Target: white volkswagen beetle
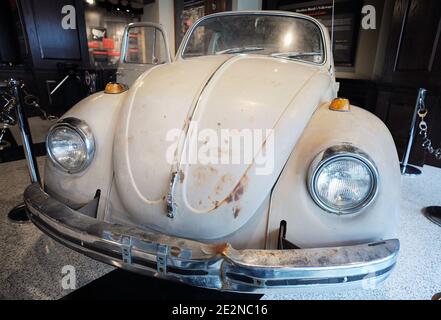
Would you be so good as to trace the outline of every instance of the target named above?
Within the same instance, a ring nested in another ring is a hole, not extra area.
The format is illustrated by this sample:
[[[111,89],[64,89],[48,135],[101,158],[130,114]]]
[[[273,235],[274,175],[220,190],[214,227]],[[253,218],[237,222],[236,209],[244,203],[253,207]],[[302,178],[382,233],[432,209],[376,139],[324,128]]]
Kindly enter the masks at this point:
[[[400,242],[395,239],[400,195],[400,176],[399,163],[393,140],[385,125],[372,114],[337,97],[338,86],[336,82],[328,32],[322,24],[310,17],[286,12],[223,12],[202,18],[188,32],[173,62],[153,65],[128,88],[120,84],[109,84],[105,91],[86,98],[70,110],[48,133],[44,188],[35,183],[25,190],[25,200],[31,220],[44,232],[70,247],[96,259],[129,270],[206,288],[242,292],[265,292],[315,286],[346,286],[380,282],[389,275],[396,262]]]

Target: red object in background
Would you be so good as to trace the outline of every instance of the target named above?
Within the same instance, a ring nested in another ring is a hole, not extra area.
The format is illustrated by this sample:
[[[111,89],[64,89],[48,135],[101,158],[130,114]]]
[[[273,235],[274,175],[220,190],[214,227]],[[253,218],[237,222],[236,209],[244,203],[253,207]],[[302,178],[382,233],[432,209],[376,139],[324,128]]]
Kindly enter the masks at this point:
[[[111,51],[113,52],[108,52],[109,57],[110,56],[119,57],[120,56],[120,52],[115,52]]]
[[[102,44],[103,42],[103,48],[106,49],[112,49],[112,51],[115,47],[115,42],[113,38],[103,38]]]
[[[120,56],[120,52],[112,51],[102,51],[94,50],[93,53],[95,55],[104,55],[118,57]]]
[[[91,49],[96,49],[100,48],[100,45],[98,41],[89,41],[88,43],[88,47]]]

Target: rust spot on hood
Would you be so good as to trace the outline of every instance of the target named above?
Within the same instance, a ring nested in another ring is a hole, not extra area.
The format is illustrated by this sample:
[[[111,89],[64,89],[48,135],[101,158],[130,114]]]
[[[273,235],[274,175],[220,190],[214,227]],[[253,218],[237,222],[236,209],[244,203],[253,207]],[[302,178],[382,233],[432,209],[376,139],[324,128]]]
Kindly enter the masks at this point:
[[[214,204],[214,208],[210,211],[214,211],[222,205],[226,203],[230,203],[234,201],[239,201],[240,199],[243,195],[245,191],[248,181],[247,173],[245,173],[237,184],[233,190],[225,199],[221,201],[216,201]],[[238,210],[237,215],[239,212]]]
[[[215,168],[211,166],[209,166],[209,169],[211,173],[216,174],[218,173],[218,170]]]
[[[238,217],[241,210],[239,207],[235,207],[233,210],[233,214],[235,219]]]
[[[244,193],[246,185],[247,185],[248,179],[246,175],[245,174],[235,187],[231,193],[225,200],[227,203],[231,203],[231,202],[240,200],[240,199]]]
[[[216,195],[220,195],[224,189],[225,188],[229,185],[231,185],[233,181],[233,177],[229,174],[226,174],[221,177],[220,181],[216,184],[215,189],[214,191]]]
[[[189,116],[185,118],[183,125],[182,130],[188,133],[187,131],[188,131],[190,123],[192,119],[192,118],[193,117]]]

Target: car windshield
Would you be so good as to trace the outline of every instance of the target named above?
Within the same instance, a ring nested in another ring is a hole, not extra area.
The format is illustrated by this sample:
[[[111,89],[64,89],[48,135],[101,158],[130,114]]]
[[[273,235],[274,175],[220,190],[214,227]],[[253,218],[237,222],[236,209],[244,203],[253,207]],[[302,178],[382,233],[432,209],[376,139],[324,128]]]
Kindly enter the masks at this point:
[[[208,55],[225,54],[237,54],[244,53],[251,54],[268,55],[281,58],[301,60],[318,64],[324,62],[324,47],[320,29],[317,24],[310,20],[302,18],[277,15],[247,14],[237,14],[212,17],[201,21],[193,30],[183,51],[183,57],[188,58]]]

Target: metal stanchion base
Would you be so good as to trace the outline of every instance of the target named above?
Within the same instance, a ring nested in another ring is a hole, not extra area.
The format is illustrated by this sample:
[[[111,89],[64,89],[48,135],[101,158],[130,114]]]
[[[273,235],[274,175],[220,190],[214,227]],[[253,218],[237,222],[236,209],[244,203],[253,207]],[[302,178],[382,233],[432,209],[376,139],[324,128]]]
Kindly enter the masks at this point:
[[[26,212],[26,208],[24,204],[20,204],[11,210],[8,214],[8,216],[9,220],[15,223],[20,223],[18,224],[26,223],[30,222]]]
[[[421,175],[422,171],[416,167],[409,165],[406,166],[400,165],[401,171],[403,175],[408,176],[416,176]],[[403,171],[404,167],[406,169]]]
[[[424,215],[432,222],[436,224],[441,227],[441,207],[437,206],[432,206],[430,207],[424,208],[423,211]]]

